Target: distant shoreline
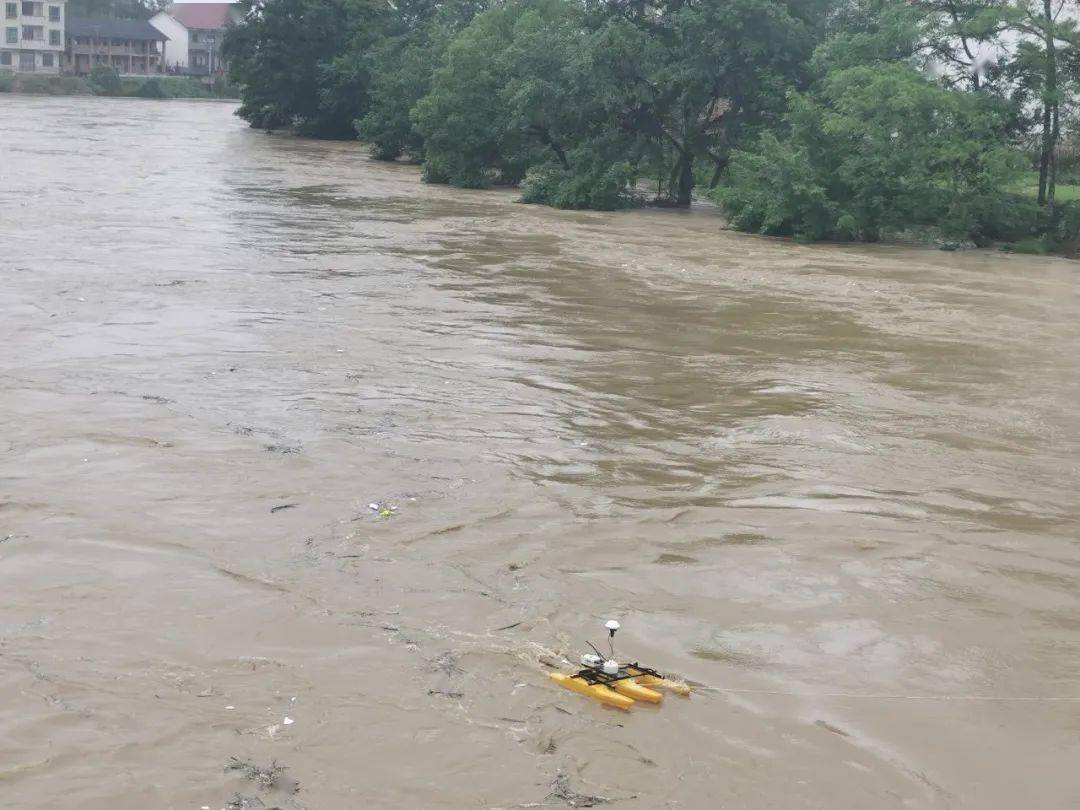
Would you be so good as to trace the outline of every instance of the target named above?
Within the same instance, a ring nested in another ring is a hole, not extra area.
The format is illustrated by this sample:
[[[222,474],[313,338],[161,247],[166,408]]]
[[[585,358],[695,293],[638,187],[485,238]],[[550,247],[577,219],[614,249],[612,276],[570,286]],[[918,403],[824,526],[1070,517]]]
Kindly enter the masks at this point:
[[[218,92],[194,78],[164,75],[152,75],[144,77],[116,77],[112,86],[102,87],[87,77],[58,75],[45,76],[32,74],[0,73],[0,93],[13,93],[27,95],[129,97],[160,100],[177,99],[194,99],[217,100],[239,102],[239,97]]]

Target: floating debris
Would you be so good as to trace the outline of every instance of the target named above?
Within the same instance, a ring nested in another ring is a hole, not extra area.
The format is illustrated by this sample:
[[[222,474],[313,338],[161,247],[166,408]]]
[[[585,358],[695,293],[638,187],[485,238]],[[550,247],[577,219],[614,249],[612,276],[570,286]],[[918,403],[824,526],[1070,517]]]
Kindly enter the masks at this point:
[[[285,504],[275,506],[270,509],[270,513],[275,513],[284,510],[295,508],[299,505],[295,503],[287,503]]]
[[[267,791],[282,787],[287,768],[275,760],[267,767],[261,767],[251,762],[234,757],[230,757],[226,767],[226,771],[240,771],[244,777],[256,783],[259,788]],[[299,789],[297,785],[288,786],[292,793]]]
[[[398,511],[398,506],[380,502],[373,502],[368,504],[368,509],[378,517],[385,518],[391,517]]]
[[[246,796],[238,793],[225,805],[225,810],[263,810],[268,807],[256,796]],[[276,810],[274,807],[268,810]]]
[[[612,800],[606,797],[586,795],[577,792],[570,787],[569,779],[564,773],[558,773],[551,784],[550,792],[544,801],[554,799],[561,800],[570,807],[581,808],[593,807],[608,803]]]
[[[430,696],[440,696],[455,699],[459,699],[464,697],[464,693],[460,691],[429,689],[427,693]]]
[[[264,446],[264,451],[282,454],[296,454],[300,453],[300,448],[301,447],[281,444],[269,444]]]

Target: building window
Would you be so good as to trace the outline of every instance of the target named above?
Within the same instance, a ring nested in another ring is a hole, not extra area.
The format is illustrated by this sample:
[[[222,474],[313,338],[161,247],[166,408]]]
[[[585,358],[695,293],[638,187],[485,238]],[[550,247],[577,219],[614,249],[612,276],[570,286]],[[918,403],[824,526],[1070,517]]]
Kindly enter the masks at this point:
[[[14,2],[7,2],[5,5],[5,15],[7,19],[14,19],[18,17],[18,4]]]
[[[61,18],[61,10],[59,6],[51,5],[49,8],[49,20],[55,22],[59,22]]]
[[[22,14],[25,16],[35,16],[34,2],[25,2],[25,1],[21,3],[22,9]]]
[[[24,51],[20,52],[19,69],[22,72],[35,72],[35,53]]]
[[[9,52],[0,52],[0,65],[5,66],[10,66],[12,63],[12,54]]]
[[[57,30],[49,30],[49,41],[50,45],[57,46],[61,45],[61,31]]]
[[[40,26],[23,26],[22,33],[22,39],[30,41],[44,41],[44,29]]]
[[[50,53],[42,53],[42,67],[54,67],[54,55]]]
[[[18,28],[12,27],[7,27],[5,41],[9,44],[17,44],[19,39],[19,32]]]

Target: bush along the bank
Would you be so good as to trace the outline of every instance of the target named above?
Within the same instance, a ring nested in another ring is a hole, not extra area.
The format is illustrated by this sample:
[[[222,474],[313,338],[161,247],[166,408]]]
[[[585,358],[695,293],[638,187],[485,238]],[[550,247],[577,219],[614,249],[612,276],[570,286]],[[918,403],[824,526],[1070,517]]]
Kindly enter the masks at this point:
[[[36,95],[68,96],[73,95],[89,95],[91,90],[87,82],[79,77],[70,76],[23,74],[0,73],[0,92],[13,92]]]
[[[784,134],[765,133],[754,147],[733,155],[728,185],[716,193],[736,228],[763,233],[791,235],[809,240],[819,239],[877,241],[889,232],[917,225],[936,226],[948,237],[984,242],[1016,235],[1012,231],[1032,222],[1037,207],[1009,192],[1025,169],[1021,156],[1003,141],[1003,120],[984,97],[949,91],[901,63],[848,68],[829,73],[811,93],[792,95]]]
[[[339,0],[242,0],[243,20],[227,34],[224,49],[244,101],[238,112],[255,127],[337,138],[362,137],[378,159],[419,161],[425,181],[473,188],[506,183],[521,186],[523,201],[569,208],[615,209],[648,202],[684,207],[705,191],[718,200],[738,229],[810,240],[878,240],[922,232],[947,247],[1046,237],[1058,242],[1055,191],[1061,133],[1070,130],[1080,84],[1080,33],[1037,0],[983,0],[963,5],[930,0],[661,0],[650,3],[580,3],[573,0],[412,0],[388,5]],[[1035,161],[1039,179],[1034,201],[1016,191]],[[1002,54],[990,67],[968,55],[989,49]]]
[[[113,67],[106,65],[97,65],[91,69],[88,81],[93,93],[97,95],[121,95],[122,82],[118,71]]]
[[[135,91],[135,95],[142,98],[159,99],[169,98],[160,80],[156,78],[150,78],[139,85]]]

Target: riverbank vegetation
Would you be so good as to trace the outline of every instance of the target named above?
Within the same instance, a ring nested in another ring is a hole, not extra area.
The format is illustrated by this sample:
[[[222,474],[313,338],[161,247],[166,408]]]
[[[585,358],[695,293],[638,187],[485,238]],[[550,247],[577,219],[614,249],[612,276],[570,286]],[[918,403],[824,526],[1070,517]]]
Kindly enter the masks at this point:
[[[403,0],[392,5],[366,0],[246,0],[243,22],[228,33],[224,50],[243,95],[239,114],[259,129],[289,129],[314,137],[362,138],[377,159],[420,162],[425,181],[465,187],[520,185],[524,201],[570,208],[616,209],[645,203],[686,207],[695,195],[715,198],[738,229],[810,240],[881,240],[918,232],[951,246],[1006,241],[1055,249],[1080,237],[1080,213],[1058,196],[1059,182],[1080,179],[1080,159],[1072,159],[1080,70],[1080,35],[1059,0],[599,0]]]
[[[70,76],[0,73],[0,92],[8,92],[59,96],[88,95],[161,99],[182,98],[201,98],[236,99],[237,89],[224,83],[208,85],[194,78],[177,76],[123,77],[111,67],[99,66],[87,77]]]

